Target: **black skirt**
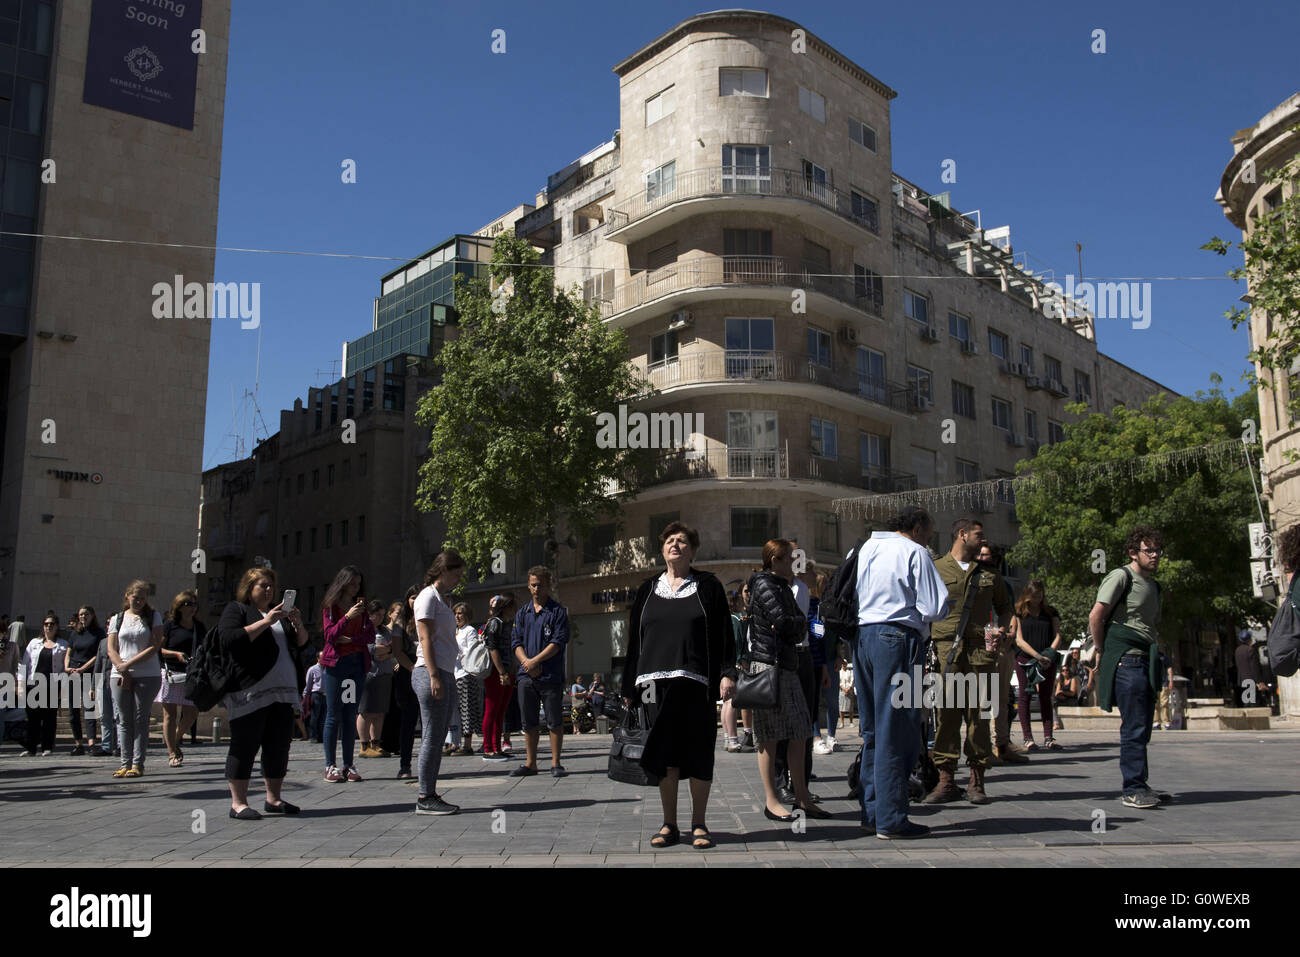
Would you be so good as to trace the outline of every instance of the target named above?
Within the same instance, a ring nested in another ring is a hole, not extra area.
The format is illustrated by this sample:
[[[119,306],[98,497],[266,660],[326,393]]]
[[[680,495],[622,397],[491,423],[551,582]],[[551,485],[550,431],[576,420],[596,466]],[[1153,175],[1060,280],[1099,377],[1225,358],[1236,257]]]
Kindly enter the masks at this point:
[[[653,681],[653,701],[646,701],[645,706],[650,724],[650,732],[641,761],[642,768],[661,778],[666,777],[668,768],[679,768],[680,777],[711,781],[713,777],[717,730],[716,706],[704,684],[689,678],[671,678]]]

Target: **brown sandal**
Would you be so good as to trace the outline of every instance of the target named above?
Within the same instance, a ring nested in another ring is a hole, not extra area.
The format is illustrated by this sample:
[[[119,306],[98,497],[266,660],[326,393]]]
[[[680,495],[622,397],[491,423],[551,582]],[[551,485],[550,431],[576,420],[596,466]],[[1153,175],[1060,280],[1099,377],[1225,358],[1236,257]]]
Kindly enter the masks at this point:
[[[169,766],[173,768],[177,768],[182,766],[183,760],[180,755],[174,754],[169,759]]]

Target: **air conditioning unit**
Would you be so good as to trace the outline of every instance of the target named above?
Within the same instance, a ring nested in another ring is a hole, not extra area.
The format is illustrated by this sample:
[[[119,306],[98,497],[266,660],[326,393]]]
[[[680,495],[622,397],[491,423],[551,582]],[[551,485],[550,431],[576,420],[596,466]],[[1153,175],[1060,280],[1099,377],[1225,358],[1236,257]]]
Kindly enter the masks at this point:
[[[1049,380],[1047,387],[1048,390],[1059,396],[1068,396],[1069,392],[1064,386],[1063,384],[1055,380]]]
[[[929,398],[912,396],[911,403],[917,411],[930,411],[934,405],[933,400]]]
[[[839,337],[842,342],[849,343],[857,343],[857,331],[855,327],[851,326],[842,326],[839,330]]]
[[[1023,378],[1029,378],[1032,374],[1032,366],[1025,363],[1019,363],[1017,366],[1017,370],[1015,374]]]
[[[691,312],[683,310],[672,312],[670,317],[669,330],[673,331],[690,326],[693,322],[693,316]]]
[[[939,342],[939,333],[934,327],[927,325],[922,327],[921,332],[921,338],[928,342]]]
[[[1046,387],[1043,381],[1040,377],[1031,375],[1026,378],[1026,385],[1028,390],[1036,390],[1043,389]]]
[[[1023,435],[1011,432],[1005,432],[1006,440],[1009,445],[1019,448],[1025,446],[1025,439]]]
[[[1018,375],[1018,364],[1003,360],[999,362],[999,369],[1000,373],[1010,375]]]
[[[961,347],[964,355],[977,355],[979,350],[977,344],[972,340],[964,340]]]
[[[1092,398],[1090,394],[1085,392],[1077,392],[1075,396],[1076,401],[1085,403],[1091,405],[1092,401]]]

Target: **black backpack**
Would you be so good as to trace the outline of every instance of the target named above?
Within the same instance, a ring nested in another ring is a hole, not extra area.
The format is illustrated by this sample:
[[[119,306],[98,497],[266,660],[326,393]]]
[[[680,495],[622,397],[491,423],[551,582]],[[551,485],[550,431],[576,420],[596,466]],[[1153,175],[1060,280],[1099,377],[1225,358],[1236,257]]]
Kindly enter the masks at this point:
[[[1294,604],[1293,597],[1296,583],[1294,579],[1282,601],[1268,633],[1267,646],[1270,665],[1275,675],[1279,677],[1289,677],[1300,671],[1300,617]]]
[[[859,605],[857,592],[858,574],[858,556],[867,539],[859,539],[852,552],[834,571],[820,600],[819,613],[825,632],[825,640],[827,651],[837,648],[840,640],[852,643],[857,634]]]
[[[201,712],[210,710],[218,705],[229,690],[236,690],[236,683],[233,678],[233,662],[218,641],[218,629],[210,628],[200,643],[196,643],[196,650],[188,666],[184,692],[185,697]]]

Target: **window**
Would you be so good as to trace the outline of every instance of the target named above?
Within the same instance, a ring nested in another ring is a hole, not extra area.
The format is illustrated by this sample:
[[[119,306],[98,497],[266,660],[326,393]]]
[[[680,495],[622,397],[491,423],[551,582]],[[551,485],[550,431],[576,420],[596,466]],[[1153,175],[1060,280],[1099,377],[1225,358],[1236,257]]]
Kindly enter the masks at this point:
[[[979,469],[976,463],[958,458],[956,461],[956,468],[959,484],[974,483],[980,481]]]
[[[676,361],[678,357],[678,336],[677,331],[671,330],[656,336],[652,336],[650,341],[649,368],[655,368],[666,363]]]
[[[879,233],[879,224],[878,205],[875,200],[852,189],[850,193],[852,218],[857,222],[874,233]]]
[[[295,531],[295,555],[301,555],[302,553],[303,533],[300,531]]]
[[[366,453],[361,453],[359,456],[359,467],[358,472],[359,476],[367,476],[368,467],[368,458]]]
[[[970,322],[969,318],[961,314],[949,311],[949,329],[950,337],[957,339],[964,344],[970,342],[971,338],[970,326]]]
[[[365,539],[365,525],[366,527],[365,515],[359,516],[358,521],[357,538],[358,542],[363,542]]]
[[[1026,437],[1029,441],[1038,442],[1038,426],[1037,413],[1030,410],[1025,410],[1025,431]]]
[[[803,243],[803,258],[802,265],[805,281],[824,284],[829,281],[829,277],[832,272],[830,249],[806,239]]]
[[[1076,397],[1081,401],[1090,403],[1092,398],[1092,393],[1090,377],[1087,373],[1075,370],[1075,389]]]
[[[854,263],[854,293],[858,306],[878,315],[883,312],[883,278],[867,268]]]
[[[583,563],[588,564],[610,562],[614,560],[616,549],[615,540],[616,526],[612,522],[595,527],[584,539],[583,546]]]
[[[1054,444],[1064,441],[1065,436],[1064,432],[1063,425],[1055,420],[1048,419],[1048,440],[1049,444]]]
[[[332,463],[327,466],[327,487],[333,487],[335,476],[335,467]]]
[[[831,421],[813,417],[811,421],[811,452],[815,456],[832,460],[838,460],[837,426]]]
[[[779,463],[777,414],[773,411],[728,411],[727,476],[732,477],[777,477]]]
[[[989,331],[989,348],[990,354],[1005,361],[1009,360],[1010,356],[1010,349],[1008,337],[1001,333],[991,329]]]
[[[759,256],[766,257],[772,255],[772,232],[768,230],[744,229],[723,229],[724,256]]]
[[[765,69],[723,68],[720,71],[720,96],[752,96],[767,97],[767,74]]]
[[[994,427],[1007,432],[1012,432],[1012,408],[1009,402],[998,398],[992,397],[992,418]]]
[[[724,193],[771,193],[771,175],[770,146],[761,146],[724,145],[722,149],[722,184]]]
[[[888,470],[890,466],[890,453],[888,436],[863,431],[860,435],[860,463],[864,474]]]
[[[925,325],[929,325],[928,312],[928,299],[910,290],[905,289],[903,298],[905,316]]]
[[[817,93],[800,86],[799,91],[799,105],[801,110],[820,122],[825,123],[826,119],[825,110],[825,99]]]
[[[952,401],[954,413],[973,420],[976,418],[974,393],[973,387],[953,380],[952,385]]]
[[[653,514],[649,517],[648,535],[649,547],[648,553],[652,563],[663,564],[662,549],[660,542],[660,536],[665,528],[672,523],[680,520],[680,514],[677,510],[672,512]]]
[[[883,404],[888,404],[888,389],[885,373],[885,354],[859,345],[857,352],[858,380],[858,391],[861,396]]]
[[[932,376],[929,370],[909,364],[906,370],[907,383],[917,406],[920,406],[933,403]]]
[[[877,140],[876,131],[871,127],[855,119],[850,118],[848,122],[849,136],[852,141],[874,153],[877,149]]]
[[[350,479],[351,467],[351,459],[348,458],[342,461],[340,476],[340,481],[346,481]]]
[[[998,470],[994,477],[999,480],[999,484],[995,486],[995,499],[998,504],[1015,505],[1014,487],[1010,483],[1015,478],[1013,474]]]
[[[332,547],[332,523],[327,523],[324,528],[324,548],[328,549]]]
[[[282,544],[281,555],[282,558],[287,558],[289,551],[289,537],[287,533],[282,534],[281,546]]]
[[[1266,212],[1271,212],[1279,208],[1282,203],[1282,188],[1279,186],[1266,195],[1261,202],[1262,209]]]
[[[774,321],[769,318],[754,319],[748,318],[727,318],[725,322],[726,378],[771,378],[775,376],[774,331]]]
[[[645,123],[647,127],[675,111],[675,87],[670,87],[645,100]]]
[[[310,542],[310,551],[315,553],[317,546],[317,530],[314,526],[309,532]]]
[[[341,547],[346,547],[348,544],[348,519],[342,519],[340,525],[340,543]]]
[[[1032,375],[1034,367],[1034,355],[1033,350],[1029,345],[1022,344],[1020,348],[1020,361],[1025,367],[1025,373]]]
[[[304,491],[305,485],[305,473],[299,473],[297,477],[297,493],[301,495]]]
[[[675,189],[675,161],[671,161],[646,174],[646,202],[651,203],[658,199],[672,194]]]
[[[769,540],[779,537],[779,508],[748,507],[730,507],[730,535],[732,548],[748,548],[761,549]]]
[[[814,535],[814,547],[816,551],[833,553],[840,556],[840,529],[838,516],[832,512],[814,511],[813,515]]]
[[[320,484],[320,469],[312,469],[312,490],[319,490]]]
[[[829,178],[826,170],[818,165],[807,160],[802,160],[802,166],[805,186],[809,195],[823,202],[829,202],[831,195]]]
[[[923,488],[933,487],[937,485],[937,456],[935,451],[911,446],[911,469],[917,478],[918,487]]]
[[[673,242],[649,251],[646,260],[648,271],[653,272],[676,263],[678,254],[677,249],[677,243]]]
[[[830,368],[831,364],[831,337],[829,333],[810,326],[807,330],[807,354],[810,364]]]
[[[610,269],[585,278],[583,284],[583,303],[590,303],[594,301],[612,301],[614,297],[614,270]]]
[[[1044,365],[1046,377],[1050,382],[1063,383],[1064,379],[1060,360],[1047,355],[1044,355]]]

